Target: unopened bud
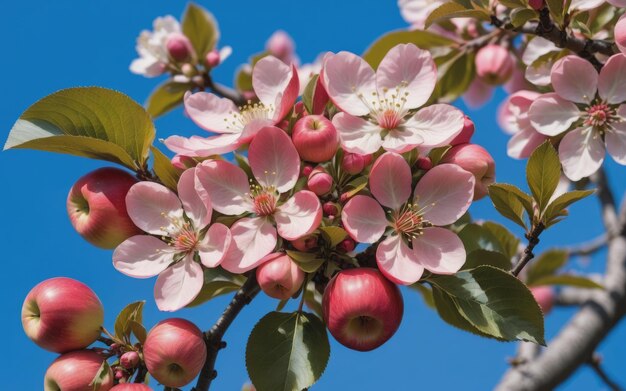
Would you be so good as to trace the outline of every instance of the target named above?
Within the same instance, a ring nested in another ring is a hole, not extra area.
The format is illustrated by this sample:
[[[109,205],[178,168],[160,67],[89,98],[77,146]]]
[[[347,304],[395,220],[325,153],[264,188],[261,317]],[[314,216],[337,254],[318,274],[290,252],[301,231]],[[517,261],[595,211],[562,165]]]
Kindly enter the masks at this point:
[[[131,369],[136,367],[140,360],[139,354],[134,351],[130,351],[125,353],[120,357],[120,363],[123,367],[127,369]]]
[[[464,125],[462,130],[449,144],[453,146],[460,144],[469,143],[475,131],[475,126],[472,120],[467,116],[465,116],[464,121]]]
[[[166,42],[166,47],[168,52],[173,59],[178,62],[188,61],[192,57],[193,49],[192,45],[190,41],[184,34],[178,33],[172,33],[169,37]]]
[[[419,157],[416,162],[416,165],[419,169],[427,171],[431,169],[433,166],[431,159],[428,157]]]
[[[476,180],[474,191],[474,200],[478,200],[484,197],[488,194],[488,186],[495,182],[495,162],[491,155],[482,147],[476,144],[463,144],[452,147],[444,156],[441,163],[450,163],[455,164],[467,171],[471,172],[474,176]]]
[[[339,213],[339,209],[337,205],[334,203],[329,201],[323,204],[323,210],[324,214],[330,217],[331,216],[335,216]]]
[[[350,238],[346,238],[336,246],[339,251],[345,252],[349,252],[353,251],[356,245],[356,244],[354,240]]]
[[[319,196],[325,195],[331,191],[333,184],[333,179],[322,167],[318,166],[311,173],[308,178],[307,184],[307,188],[314,193]]]
[[[352,175],[360,174],[366,166],[370,163],[372,158],[371,155],[362,155],[354,153],[345,153],[342,160],[341,166],[343,170]]]
[[[214,49],[208,53],[207,54],[205,60],[205,66],[208,68],[212,68],[217,67],[220,63],[221,59],[218,51]]]
[[[508,80],[512,75],[515,64],[512,56],[507,49],[502,46],[494,44],[489,44],[478,51],[475,59],[477,75],[484,81],[489,84],[496,85],[502,84]]]
[[[291,243],[298,251],[307,252],[316,247],[317,247],[317,236],[313,235],[308,235],[303,237],[302,237],[295,240],[291,241]]]

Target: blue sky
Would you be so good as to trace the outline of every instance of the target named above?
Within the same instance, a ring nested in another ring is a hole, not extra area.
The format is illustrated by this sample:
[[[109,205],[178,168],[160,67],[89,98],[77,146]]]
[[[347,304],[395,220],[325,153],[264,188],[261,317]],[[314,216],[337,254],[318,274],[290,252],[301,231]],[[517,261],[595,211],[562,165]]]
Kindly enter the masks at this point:
[[[110,329],[119,310],[132,301],[146,299],[145,323],[147,327],[172,315],[157,311],[152,295],[153,280],[131,279],[115,271],[111,264],[111,252],[97,249],[84,242],[73,230],[66,215],[65,202],[68,190],[80,176],[107,163],[34,151],[9,151],[0,153],[0,181],[2,185],[3,220],[0,226],[0,243],[4,249],[0,307],[5,319],[0,324],[0,333],[4,338],[0,369],[4,389],[41,390],[45,370],[56,355],[40,349],[28,340],[21,328],[20,311],[23,299],[31,288],[42,280],[57,276],[68,276],[84,282],[94,289],[105,306],[105,326]],[[135,56],[134,43],[139,30],[150,28],[154,17],[169,14],[179,17],[186,4],[182,1],[154,2],[145,0],[94,2],[32,0],[27,2],[4,2],[0,5],[3,60],[0,64],[0,83],[3,95],[0,137],[3,143],[12,125],[23,110],[40,98],[61,88],[95,85],[118,89],[142,103],[158,81],[130,74],[127,66]],[[460,389],[483,390],[492,388],[507,367],[506,358],[514,354],[515,344],[495,342],[461,332],[445,324],[423,304],[415,293],[404,290],[405,316],[398,333],[383,347],[368,353],[351,352],[331,339],[331,358],[326,372],[313,390],[359,389],[368,390]],[[235,68],[252,54],[262,50],[265,41],[275,29],[284,29],[294,37],[299,55],[304,62],[311,62],[319,52],[346,50],[360,53],[381,33],[405,27],[394,1],[344,1],[320,0],[313,2],[234,2],[221,0],[200,2],[216,15],[222,32],[221,45],[232,45],[234,53],[214,74],[219,82],[230,84]],[[220,353],[217,365],[219,375],[213,390],[237,390],[247,379],[244,357],[247,336],[258,319],[275,308],[276,302],[262,296],[246,309],[225,336],[229,347]],[[498,181],[524,185],[524,162],[509,160],[505,151],[507,137],[496,126],[494,112],[503,96],[500,92],[491,103],[480,110],[468,112],[476,122],[477,132],[474,141],[487,147],[496,160]],[[591,199],[571,208],[571,217],[543,235],[538,250],[593,238],[602,232],[597,201]],[[626,340],[626,329],[622,324],[601,346],[608,372],[625,385],[623,345]],[[228,301],[226,296],[198,308],[183,310],[173,315],[187,318],[206,330],[215,321]],[[156,121],[158,138],[174,134],[189,135],[202,132],[178,111]],[[589,369],[582,369],[564,384],[563,390],[602,389],[602,385]],[[547,320],[547,336],[551,338],[572,314],[571,310],[558,309]],[[476,218],[502,220],[493,210],[488,199],[475,204],[471,211]],[[619,195],[625,191],[624,168],[609,162],[609,174]],[[584,270],[597,272],[603,268],[603,253]]]

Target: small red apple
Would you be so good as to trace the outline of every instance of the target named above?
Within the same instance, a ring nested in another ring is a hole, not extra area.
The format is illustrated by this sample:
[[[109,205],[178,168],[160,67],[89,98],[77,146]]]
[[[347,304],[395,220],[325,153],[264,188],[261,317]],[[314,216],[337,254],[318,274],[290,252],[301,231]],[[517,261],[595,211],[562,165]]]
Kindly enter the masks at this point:
[[[144,360],[149,373],[160,383],[169,387],[181,387],[192,381],[199,373],[206,359],[206,345],[201,331],[192,323],[186,320],[178,318],[172,318],[159,322],[149,333],[143,347]]]
[[[400,291],[396,285],[384,277],[378,270],[371,268],[356,268],[341,271],[331,279],[324,292],[322,303],[324,320],[330,332],[337,341],[349,348],[361,351],[370,351],[382,345],[397,331],[403,316],[403,301]]]
[[[264,263],[257,268],[256,274],[257,280],[262,290],[270,297],[282,300],[288,299],[300,289],[305,277],[304,273],[296,263],[287,255],[280,254]]]
[[[294,144],[301,158],[306,161],[319,163],[327,161],[333,158],[339,145],[339,140],[337,131],[332,122],[323,116],[319,115],[307,115],[296,122],[293,129],[292,138]]]
[[[70,220],[73,226],[80,235],[95,246],[107,249],[112,249],[131,236],[143,233],[133,223],[127,212],[125,199],[129,188],[138,181],[127,172],[116,168],[101,168],[82,177],[72,186],[67,199],[67,209]]]
[[[144,384],[138,383],[122,383],[117,385],[110,389],[110,391],[153,391],[153,389],[148,386]]]
[[[550,286],[535,286],[529,288],[535,299],[539,305],[545,315],[549,314],[553,307],[555,298],[555,294],[554,289]]]
[[[30,291],[23,304],[21,317],[24,330],[28,337],[44,349],[59,353],[85,348],[95,341],[100,335],[100,328],[103,323],[104,315],[102,304],[94,292],[86,285],[70,278],[58,277],[41,282]]]
[[[94,351],[88,350],[79,350],[63,354],[57,358],[50,366],[46,372],[44,380],[44,391],[93,391],[93,387],[91,383],[98,372],[104,360],[104,358]],[[111,389],[114,383],[111,370],[105,378],[98,391],[107,391]]]

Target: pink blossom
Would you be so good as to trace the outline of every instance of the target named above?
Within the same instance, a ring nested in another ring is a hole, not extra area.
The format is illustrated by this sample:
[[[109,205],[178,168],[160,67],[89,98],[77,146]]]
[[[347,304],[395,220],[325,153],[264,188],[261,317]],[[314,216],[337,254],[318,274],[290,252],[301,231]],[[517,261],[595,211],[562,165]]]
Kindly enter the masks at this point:
[[[535,149],[549,137],[538,132],[532,125],[528,116],[528,111],[531,105],[541,94],[531,91],[518,91],[507,98],[501,105],[498,112],[498,122],[501,128],[512,136],[507,145],[507,152],[509,156],[518,159],[528,158]]]
[[[267,41],[265,46],[270,55],[274,56],[288,65],[292,65],[293,64],[297,66],[299,64],[299,60],[295,53],[295,44],[291,36],[283,30],[276,30]]]
[[[505,83],[512,75],[515,67],[515,61],[508,49],[500,45],[494,44],[490,44],[481,48],[477,53],[475,58],[476,72],[479,77],[488,84],[493,85],[497,85]]]
[[[614,31],[615,43],[621,52],[626,54],[626,18],[622,17],[618,21],[615,26]],[[626,8],[626,0],[624,6]]]
[[[481,78],[476,77],[471,83],[467,91],[463,94],[462,98],[464,102],[469,108],[474,109],[479,108],[488,102],[492,97],[494,88],[486,83]]]
[[[398,4],[402,17],[406,22],[412,24],[411,29],[424,29],[426,19],[430,13],[443,4],[446,3],[446,0],[398,0]]]
[[[376,73],[360,56],[347,52],[326,55],[321,77],[329,96],[336,106],[343,111],[333,117],[332,121],[339,133],[342,146],[346,151],[361,154],[373,154],[382,147],[388,151],[403,153],[417,146],[430,147],[440,146],[461,132],[463,127],[464,117],[461,111],[449,105],[443,104],[435,104],[421,109],[413,114],[413,110],[425,104],[433,92],[437,79],[436,68],[430,53],[411,44],[399,44],[389,51],[380,64]]]
[[[254,91],[260,102],[256,103],[249,103],[239,108],[229,99],[219,97],[211,93],[201,92],[186,95],[184,101],[186,113],[196,124],[205,130],[219,134],[206,138],[195,136],[188,138],[177,136],[172,136],[165,140],[166,147],[177,153],[192,157],[228,153],[251,141],[262,127],[275,125],[283,119],[292,108],[298,95],[299,86],[297,73],[294,66],[288,66],[275,57],[267,56],[260,60],[253,69],[252,80]]]
[[[300,174],[300,158],[288,135],[281,129],[274,127],[264,127],[250,144],[248,158],[254,178],[249,179],[245,172],[237,166],[222,160],[207,160],[198,166],[197,179],[197,188],[201,194],[206,194],[210,199],[215,210],[226,215],[243,215],[240,219],[231,226],[233,243],[220,266],[233,273],[242,273],[258,266],[266,255],[273,251],[277,243],[277,234],[289,241],[294,240],[311,233],[319,226],[322,216],[322,209],[318,197],[310,191],[304,190],[291,194]]]
[[[231,244],[231,233],[227,227],[220,223],[210,224],[212,212],[211,202],[206,195],[195,190],[195,177],[196,169],[188,169],[181,175],[178,185],[178,195],[162,185],[152,182],[140,182],[132,186],[126,198],[128,213],[134,223],[148,234],[133,236],[119,245],[113,253],[113,265],[119,271],[134,278],[148,278],[158,275],[154,290],[156,303],[161,311],[175,311],[190,303],[199,293],[204,281],[202,266],[213,268],[219,266]]]
[[[532,126],[539,132],[547,136],[555,136],[566,133],[559,145],[559,155],[565,175],[570,179],[576,181],[593,174],[603,163],[606,150],[619,164],[626,165],[626,105],[622,104],[626,101],[626,55],[618,54],[609,58],[599,74],[589,62],[577,56],[567,56],[554,63],[551,74],[551,82],[555,92],[542,95],[532,103],[528,113]]]
[[[456,234],[449,230],[439,227],[453,223],[463,215],[472,202],[475,180],[472,174],[453,164],[442,164],[434,167],[423,176],[416,186],[411,197],[411,168],[401,155],[387,152],[378,158],[372,168],[369,181],[371,192],[375,198],[358,194],[346,204],[342,212],[342,221],[346,230],[355,241],[362,243],[375,243],[390,229],[390,234],[378,245],[376,257],[379,268],[387,278],[396,283],[408,285],[418,281],[425,269],[438,274],[452,274],[459,270],[465,261],[466,254],[463,244]]]
[[[167,14],[167,16],[156,18],[153,23],[153,31],[144,30],[137,39],[136,50],[140,57],[132,61],[130,68],[131,72],[149,77],[153,77],[158,76],[164,73],[169,62],[170,58],[166,44],[169,38],[174,34],[181,33],[181,28],[179,22],[173,17]]]

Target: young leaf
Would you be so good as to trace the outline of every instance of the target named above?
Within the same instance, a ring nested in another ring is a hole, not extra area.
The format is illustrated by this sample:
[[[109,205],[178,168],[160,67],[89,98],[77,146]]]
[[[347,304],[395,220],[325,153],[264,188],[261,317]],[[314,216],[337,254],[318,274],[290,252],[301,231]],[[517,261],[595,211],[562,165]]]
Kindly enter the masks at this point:
[[[186,92],[192,89],[192,85],[188,83],[178,83],[171,81],[167,81],[154,89],[148,98],[145,104],[146,109],[151,116],[155,118],[167,113],[183,103],[183,99]]]
[[[153,156],[153,161],[154,171],[157,176],[162,183],[167,187],[175,191],[176,191],[177,187],[178,180],[181,174],[181,172],[175,168],[172,164],[170,159],[165,155],[156,147],[152,146],[151,149]]]
[[[530,20],[537,19],[538,17],[537,12],[532,9],[526,8],[517,8],[511,12],[510,19],[511,17],[511,23],[515,28],[522,26]]]
[[[544,277],[554,275],[556,271],[565,265],[569,256],[566,251],[553,249],[544,252],[535,260],[531,263],[527,269],[526,281],[527,285],[538,285],[534,282]]]
[[[547,206],[549,201],[558,185],[561,172],[561,167],[558,155],[550,141],[546,141],[533,152],[528,161],[526,171],[528,185],[540,211],[543,212]]]
[[[213,15],[205,9],[193,3],[189,3],[182,17],[182,28],[184,35],[189,38],[199,59],[203,60],[207,53],[214,49],[219,38],[219,29],[216,21]]]
[[[137,339],[141,344],[144,344],[147,337],[147,332],[144,326],[140,323],[134,320],[130,320],[129,322],[129,326],[132,333]]]
[[[326,260],[322,258],[318,258],[318,255],[314,253],[308,253],[296,251],[287,250],[286,253],[293,261],[297,263],[300,268],[307,273],[314,273]]]
[[[142,325],[142,317],[143,307],[146,301],[138,301],[127,305],[118,315],[115,322],[114,326],[115,336],[121,340],[129,342],[130,335],[131,331],[130,322],[134,321]]]
[[[547,223],[556,217],[560,216],[560,213],[572,204],[594,193],[596,190],[575,190],[563,194],[558,197],[548,205],[544,217]]]
[[[451,102],[466,92],[474,78],[475,72],[475,52],[460,52],[460,54],[439,68],[439,79],[437,83],[436,88],[431,99],[437,98],[440,102]]]
[[[489,15],[483,10],[472,9],[460,4],[447,1],[430,13],[425,22],[425,28],[427,28],[433,23],[440,20],[463,17],[472,18],[484,21],[489,21]]]
[[[561,285],[582,288],[599,289],[603,289],[604,287],[598,283],[592,280],[585,277],[575,275],[567,274],[561,274],[557,275],[549,275],[536,279],[526,285],[530,286],[551,285]]]
[[[313,100],[319,76],[320,75],[314,75],[310,80],[306,86],[302,95],[302,101],[305,108],[308,113],[313,113]]]
[[[429,282],[449,295],[453,300],[457,307],[459,314],[481,332],[492,337],[507,340],[521,340],[545,344],[544,336],[543,317],[540,309],[529,290],[521,281],[505,271],[489,266],[481,266],[474,269],[459,272],[454,275],[444,276],[432,276],[428,278]]]
[[[319,228],[325,240],[329,243],[331,247],[335,247],[345,239],[348,235],[346,231],[343,228],[334,226],[330,226],[326,227],[321,227]]]
[[[92,386],[92,391],[96,391],[100,390],[102,385],[107,378],[112,376],[112,372],[109,363],[105,360],[104,360],[98,371],[89,385]]]
[[[459,238],[461,239],[468,254],[476,250],[481,249],[503,253],[503,249],[497,238],[487,229],[479,225],[473,223],[471,224],[467,224],[459,233]]]
[[[250,334],[246,348],[246,366],[251,380],[258,391],[299,391],[309,387],[319,379],[326,367],[330,354],[330,348],[325,326],[317,316],[305,312],[301,313],[297,312],[291,313],[270,312],[259,321]]]
[[[491,221],[487,221],[482,224],[483,227],[488,229],[499,241],[503,249],[503,253],[509,260],[517,255],[520,241],[516,236],[511,233],[508,229],[501,225]]]
[[[389,32],[374,42],[365,52],[362,57],[367,62],[375,69],[376,69],[384,57],[390,49],[399,44],[404,44],[411,43],[422,49],[429,49],[435,47],[450,47],[456,43],[448,38],[428,31],[416,30],[407,31],[405,30]]]
[[[149,114],[138,104],[127,96],[117,91],[96,87],[82,87],[62,90],[45,97],[28,108],[20,117],[11,130],[4,149],[23,148],[63,153],[109,161],[121,164],[133,170],[143,167],[148,157],[148,152],[155,136],[155,129]]]
[[[187,307],[194,307],[204,303],[218,296],[230,293],[238,290],[247,279],[242,275],[236,275],[228,272],[220,267],[217,268],[212,268],[204,269],[204,284],[199,294]]]
[[[524,206],[517,195],[514,193],[507,187],[500,184],[491,184],[488,188],[490,198],[497,211],[503,216],[524,228],[527,229],[523,216],[524,216]]]

